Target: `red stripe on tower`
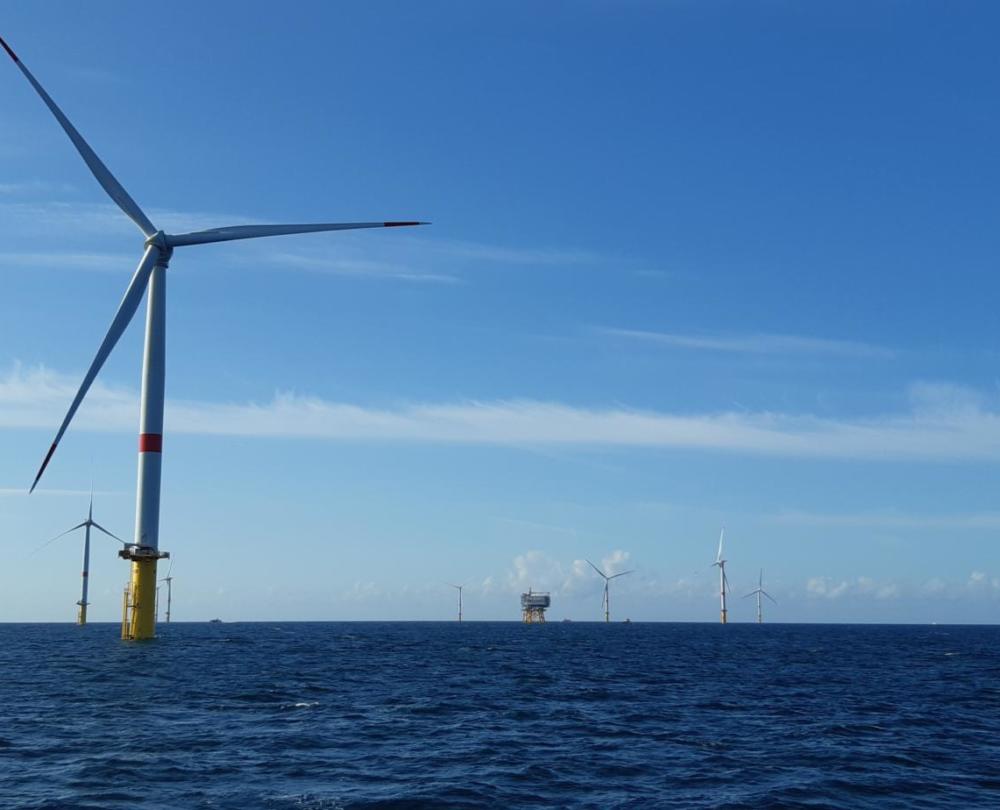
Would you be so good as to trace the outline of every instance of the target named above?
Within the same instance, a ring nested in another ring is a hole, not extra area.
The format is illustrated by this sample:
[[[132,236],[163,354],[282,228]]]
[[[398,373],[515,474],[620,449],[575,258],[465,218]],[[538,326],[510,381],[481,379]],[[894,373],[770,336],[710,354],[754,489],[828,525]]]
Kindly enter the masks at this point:
[[[139,453],[149,452],[162,453],[162,434],[148,433],[144,433],[139,435]]]

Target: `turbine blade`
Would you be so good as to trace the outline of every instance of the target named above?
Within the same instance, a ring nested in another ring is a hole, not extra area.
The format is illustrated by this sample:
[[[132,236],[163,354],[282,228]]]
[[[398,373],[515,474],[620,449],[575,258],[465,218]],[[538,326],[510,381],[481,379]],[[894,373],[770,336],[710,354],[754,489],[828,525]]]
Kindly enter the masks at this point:
[[[95,153],[5,41],[0,38],[0,43],[31,84],[68,136],[98,182],[109,196],[127,216],[132,219],[147,237],[155,235],[156,229],[143,212]]]
[[[99,524],[91,520],[91,525],[95,528],[126,546],[131,545],[131,544],[123,540],[104,528]]]
[[[634,570],[627,570],[629,571],[622,572],[608,577],[608,579],[612,579],[629,574],[634,572]]]
[[[87,525],[86,521],[61,533],[50,539],[36,548],[31,554],[35,554],[55,541],[66,535]]]
[[[341,230],[425,225],[431,223],[412,221],[398,221],[394,222],[328,223],[305,224],[230,226],[176,235],[167,235],[168,244],[173,247],[245,239]]]
[[[722,557],[722,553],[724,533],[724,526],[720,533],[719,543],[717,555],[717,562],[721,561]]]
[[[130,322],[140,303],[151,272],[160,254],[158,247],[150,245],[146,250],[127,288],[109,329],[69,408],[52,444],[47,453],[29,491],[33,492],[74,415],[104,363]]]
[[[761,593],[775,604],[778,604],[776,600],[769,594],[765,591],[761,591]]]
[[[599,568],[590,561],[586,560],[587,563],[603,578],[607,580],[608,578]]]
[[[747,598],[753,596],[757,593],[756,589],[755,591],[751,591],[751,592],[743,596],[743,598]]]

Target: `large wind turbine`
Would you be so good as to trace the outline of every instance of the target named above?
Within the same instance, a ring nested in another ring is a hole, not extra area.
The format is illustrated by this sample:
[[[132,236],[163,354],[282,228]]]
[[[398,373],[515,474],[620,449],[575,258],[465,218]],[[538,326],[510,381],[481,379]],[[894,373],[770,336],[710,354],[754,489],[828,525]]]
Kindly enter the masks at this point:
[[[453,584],[450,586],[458,590],[458,622],[462,623],[463,619],[463,609],[462,596],[464,585],[457,585]]]
[[[632,573],[632,570],[627,571],[612,575],[608,575],[587,559],[588,564],[604,579],[604,583],[602,605],[604,609],[605,621],[606,623],[610,622],[610,611],[609,588],[609,584],[612,579]]]
[[[129,544],[106,529],[93,520],[93,492],[91,492],[90,502],[87,520],[67,530],[47,541],[39,549],[43,548],[56,540],[69,534],[81,528],[85,528],[82,573],[82,588],[81,597],[77,604],[79,608],[77,618],[77,623],[84,626],[87,622],[87,614],[89,582],[89,567],[91,540],[91,528],[93,527],[121,543],[127,548]]]
[[[762,604],[761,597],[765,596],[777,605],[776,600],[769,594],[763,590],[762,583],[762,568],[760,571],[758,588],[745,595],[744,598],[756,595],[757,619],[757,623],[762,623]]]
[[[726,560],[722,558],[722,552],[724,533],[724,527],[720,533],[719,545],[716,560],[711,566],[720,568],[720,585],[721,607],[721,624],[727,624],[727,604],[726,600],[729,587],[728,580],[725,571]]]
[[[141,389],[139,451],[135,542],[121,551],[120,555],[132,563],[130,582],[126,592],[122,637],[128,639],[146,639],[155,636],[155,597],[157,561],[170,555],[159,549],[160,482],[163,426],[165,339],[165,292],[166,270],[175,248],[233,240],[324,231],[416,225],[425,223],[408,221],[231,226],[180,234],[169,234],[157,229],[95,153],[5,41],[0,37],[0,44],[16,64],[60,124],[100,185],[123,212],[138,226],[144,237],[144,251],[107,332],[32,483],[33,491],[92,383],[137,310],[144,293],[149,288]]]

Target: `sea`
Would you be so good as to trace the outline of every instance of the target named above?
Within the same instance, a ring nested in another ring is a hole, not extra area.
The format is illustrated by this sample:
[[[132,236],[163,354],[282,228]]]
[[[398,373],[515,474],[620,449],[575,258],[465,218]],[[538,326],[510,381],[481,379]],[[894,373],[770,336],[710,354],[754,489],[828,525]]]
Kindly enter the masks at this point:
[[[161,623],[155,642],[123,643],[114,624],[0,624],[0,808],[212,808],[296,810],[372,808],[1000,808],[1000,627],[747,624],[439,622],[331,623]]]

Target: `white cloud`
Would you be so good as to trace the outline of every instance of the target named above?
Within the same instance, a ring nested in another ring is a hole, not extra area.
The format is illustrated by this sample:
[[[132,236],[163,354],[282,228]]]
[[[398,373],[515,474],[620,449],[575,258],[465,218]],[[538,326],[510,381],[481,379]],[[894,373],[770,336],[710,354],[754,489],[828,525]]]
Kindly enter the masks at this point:
[[[389,408],[375,408],[280,392],[265,403],[228,403],[168,400],[166,415],[167,431],[197,434],[323,439],[346,441],[387,441],[519,445],[603,446],[713,450],[787,457],[888,460],[1000,460],[1000,414],[984,408],[929,414],[916,412],[854,420],[840,420],[771,412],[727,412],[679,414],[611,407],[585,407],[529,400],[467,401],[439,404],[410,404]],[[59,374],[41,367],[26,371],[17,365],[0,379],[0,428],[51,428],[59,423],[78,386],[80,376]],[[74,428],[107,431],[134,431],[137,392],[99,382],[95,384],[75,421]]]
[[[620,573],[626,569],[630,554],[629,552],[617,549],[607,556],[602,558],[600,566],[602,571],[606,574],[610,576]]]
[[[878,358],[886,359],[894,356],[895,352],[887,348],[855,341],[829,339],[794,335],[761,333],[737,335],[690,335],[615,328],[601,328],[599,332],[611,336],[646,341],[675,348],[751,354],[786,355],[815,355]]]
[[[971,592],[977,594],[995,594],[1000,593],[1000,578],[991,576],[985,572],[976,570],[972,572],[966,584],[966,588]]]
[[[531,550],[518,555],[513,560],[512,567],[507,573],[506,581],[508,591],[518,593],[531,589],[537,591],[556,591],[562,586],[565,576],[563,568],[559,562],[539,550]]]
[[[833,599],[843,596],[847,592],[849,585],[845,580],[838,583],[826,577],[811,577],[806,584],[806,590],[811,595]]]
[[[531,550],[515,556],[506,574],[504,593],[521,594],[529,589],[563,595],[594,592],[604,585],[585,559],[574,559],[568,566],[542,551]],[[614,565],[628,559],[630,553],[618,550],[602,561],[605,565],[610,561]],[[500,592],[493,577],[488,577],[484,585],[489,584],[489,591]]]

